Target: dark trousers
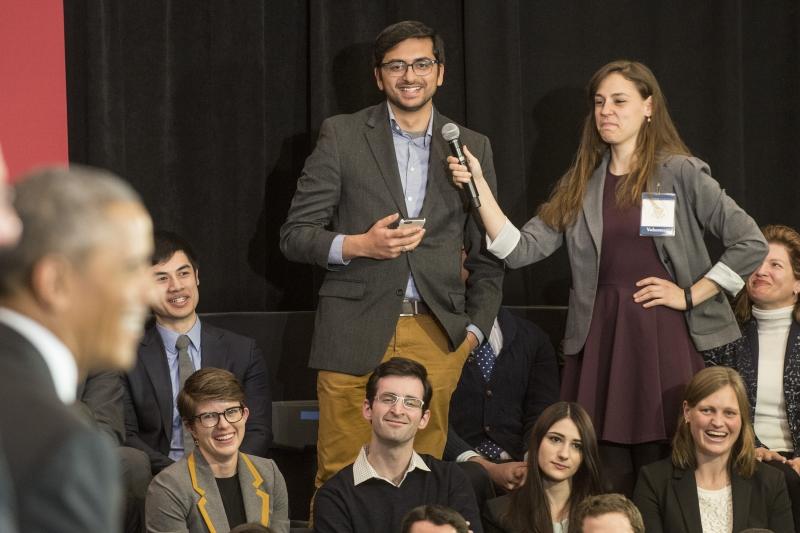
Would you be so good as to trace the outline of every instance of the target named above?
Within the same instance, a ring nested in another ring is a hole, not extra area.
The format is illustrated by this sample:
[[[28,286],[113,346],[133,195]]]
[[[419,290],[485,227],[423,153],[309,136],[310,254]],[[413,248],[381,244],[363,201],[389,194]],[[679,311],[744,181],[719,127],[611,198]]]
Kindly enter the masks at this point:
[[[639,470],[646,465],[665,458],[670,455],[670,445],[665,442],[652,442],[628,445],[604,442],[600,442],[599,447],[600,457],[603,465],[602,470],[607,490],[623,494],[629,498],[633,497],[633,489],[637,479]]]
[[[145,530],[144,511],[146,492],[152,478],[149,457],[143,451],[129,447],[123,446],[116,448],[121,462],[122,477],[124,485],[125,504],[124,533],[143,533]]]

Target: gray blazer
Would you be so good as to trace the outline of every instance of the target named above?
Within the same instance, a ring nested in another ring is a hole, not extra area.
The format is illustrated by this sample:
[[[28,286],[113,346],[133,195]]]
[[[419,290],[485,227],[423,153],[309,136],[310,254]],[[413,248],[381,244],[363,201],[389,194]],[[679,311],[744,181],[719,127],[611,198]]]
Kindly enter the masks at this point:
[[[394,332],[410,271],[422,297],[447,333],[453,349],[465,340],[467,324],[473,323],[488,336],[500,305],[504,269],[502,263],[486,251],[482,232],[466,203],[464,193],[453,185],[446,167],[447,146],[440,134],[442,126],[451,120],[434,111],[433,126],[425,200],[419,216],[426,218],[426,236],[414,251],[389,260],[353,259],[348,265],[329,269],[321,286],[310,358],[310,367],[362,376],[378,365]],[[387,106],[385,102],[350,115],[335,116],[323,122],[315,150],[307,159],[285,223],[281,229],[281,249],[289,260],[328,268],[328,254],[335,235],[363,234],[379,219],[394,213],[408,216],[396,160]],[[461,139],[480,160],[490,187],[496,190],[496,180],[488,138],[461,127]],[[465,265],[470,274],[466,287],[461,278],[461,251],[463,245],[467,253]]]
[[[662,161],[650,183],[654,191],[660,183],[660,192],[673,192],[677,195],[675,216],[676,232],[675,237],[654,237],[655,244],[662,263],[679,287],[688,287],[704,276],[713,266],[703,240],[706,229],[723,241],[726,250],[718,260],[744,278],[754,271],[766,255],[767,247],[764,237],[753,219],[731,199],[711,176],[709,166],[698,158],[674,155]],[[602,201],[608,154],[588,182],[582,210],[575,222],[563,233],[555,230],[536,217],[527,222],[521,229],[521,238],[517,246],[505,260],[510,267],[517,268],[543,259],[559,248],[565,239],[570,259],[572,281],[563,349],[565,354],[577,354],[583,347],[589,330],[597,287],[603,228]],[[718,294],[685,314],[690,334],[698,350],[707,350],[733,341],[742,336],[724,294]]]
[[[145,507],[146,527],[148,533],[222,533],[230,530],[220,494],[213,474],[202,454],[195,452],[166,468],[154,478],[148,490]],[[284,478],[272,460],[240,453],[237,469],[248,522],[258,522],[279,533],[289,533],[288,498]]]

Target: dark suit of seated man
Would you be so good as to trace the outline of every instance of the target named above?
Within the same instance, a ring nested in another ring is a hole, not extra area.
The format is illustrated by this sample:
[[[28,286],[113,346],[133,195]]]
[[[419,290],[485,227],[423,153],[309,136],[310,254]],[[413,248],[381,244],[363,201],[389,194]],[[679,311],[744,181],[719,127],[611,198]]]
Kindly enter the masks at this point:
[[[483,533],[474,495],[463,472],[453,463],[438,460],[427,454],[421,455],[414,451],[414,438],[418,430],[425,428],[432,414],[429,408],[432,392],[426,369],[416,361],[396,356],[379,365],[368,380],[361,413],[371,426],[371,441],[362,447],[355,463],[348,465],[326,482],[317,492],[314,503],[314,532],[319,533],[367,533],[399,531],[404,517],[409,511],[423,504],[437,504],[452,508],[470,522],[473,533]]]
[[[221,368],[232,372],[243,386],[250,415],[241,449],[245,453],[265,457],[272,441],[271,408],[267,370],[263,355],[253,339],[201,322],[196,312],[199,296],[199,272],[196,257],[188,243],[173,233],[157,231],[155,235],[155,248],[152,271],[158,294],[153,309],[155,324],[147,330],[139,346],[136,367],[125,376],[125,417],[127,444],[148,454],[154,476],[193,448],[192,438],[185,438],[175,400],[183,382],[197,369],[208,367]]]
[[[542,410],[558,400],[559,388],[559,375],[555,351],[546,333],[536,325],[501,308],[488,339],[468,357],[450,404],[450,424],[444,460],[475,461],[485,468],[495,485],[504,490],[512,490],[524,482],[526,471],[524,456],[528,448],[529,433]],[[481,493],[480,484],[470,475],[476,490]]]
[[[123,530],[127,533],[141,533],[144,529],[144,506],[147,489],[152,478],[149,457],[143,451],[124,445],[125,435],[122,374],[117,371],[98,371],[89,373],[78,385],[76,406],[85,413],[87,420],[92,421],[96,428],[105,434],[115,446],[121,468],[124,493],[124,521]]]

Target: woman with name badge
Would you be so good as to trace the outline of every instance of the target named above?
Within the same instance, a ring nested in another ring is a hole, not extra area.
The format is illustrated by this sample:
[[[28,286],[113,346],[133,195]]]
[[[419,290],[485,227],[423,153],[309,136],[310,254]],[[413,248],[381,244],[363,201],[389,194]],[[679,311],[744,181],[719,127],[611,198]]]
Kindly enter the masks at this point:
[[[708,164],[692,156],[673,125],[661,89],[649,68],[639,62],[618,60],[601,67],[588,82],[588,108],[575,161],[557,183],[548,201],[539,207],[537,215],[518,230],[502,212],[483,177],[479,163],[465,147],[469,168],[449,157],[454,182],[461,186],[473,178],[483,204],[478,210],[486,229],[489,250],[513,269],[544,259],[566,242],[572,277],[563,350],[567,356],[562,379],[562,399],[579,402],[589,412],[601,443],[601,458],[615,490],[630,495],[639,467],[669,454],[668,442],[674,432],[683,390],[695,372],[704,367],[699,352],[730,343],[741,335],[724,293],[736,295],[766,254],[767,246],[756,224],[712,178]],[[703,240],[706,231],[718,237],[726,249],[713,264]]]

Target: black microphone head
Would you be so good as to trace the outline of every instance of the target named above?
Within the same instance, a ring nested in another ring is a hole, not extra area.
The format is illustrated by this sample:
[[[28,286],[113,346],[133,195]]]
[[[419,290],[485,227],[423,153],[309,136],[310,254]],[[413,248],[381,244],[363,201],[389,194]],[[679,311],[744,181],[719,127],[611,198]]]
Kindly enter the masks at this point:
[[[441,132],[444,139],[448,142],[458,139],[460,135],[460,131],[457,125],[453,123],[446,123],[442,128]]]

